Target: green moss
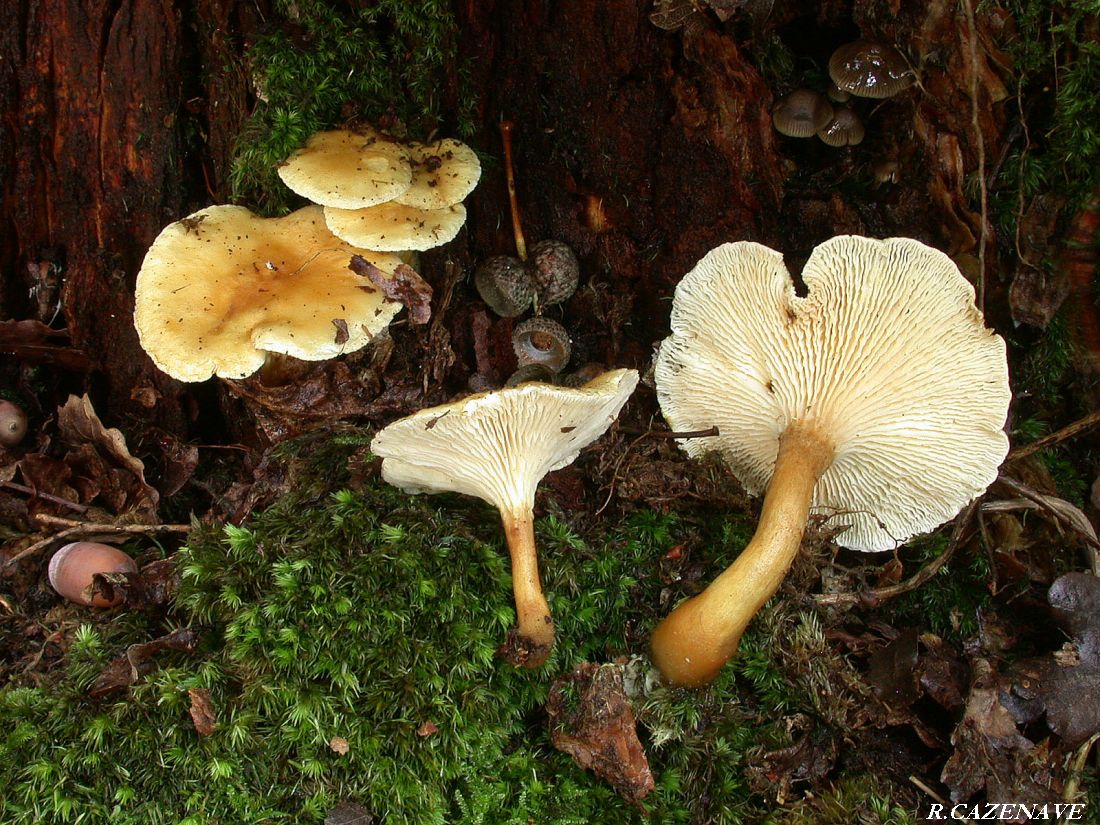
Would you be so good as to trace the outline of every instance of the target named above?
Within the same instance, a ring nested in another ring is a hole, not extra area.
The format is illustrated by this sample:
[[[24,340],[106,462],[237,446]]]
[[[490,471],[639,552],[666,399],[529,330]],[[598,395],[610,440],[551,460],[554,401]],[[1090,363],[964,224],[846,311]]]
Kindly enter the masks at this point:
[[[1076,211],[1097,185],[1100,162],[1100,99],[1095,92],[1100,86],[1100,45],[1091,29],[1100,10],[1099,0],[1067,0],[1054,4],[1039,0],[1009,0],[999,4],[1008,9],[1016,23],[1015,36],[1003,44],[1013,58],[1017,87],[1019,112],[1027,125],[1027,137],[1020,140],[1021,147],[1008,156],[1002,168],[1002,180],[992,194],[994,209],[1011,234],[1014,229],[1019,196],[1029,198],[1044,190],[1066,194],[1071,210]]]
[[[454,122],[448,124],[451,132],[465,137],[472,129],[470,101],[445,101],[441,90],[465,88],[462,71],[457,68],[456,27],[451,4],[445,0],[382,0],[349,8],[333,0],[277,0],[278,19],[251,45],[247,58],[260,99],[238,140],[231,175],[233,200],[248,202],[269,215],[287,210],[294,198],[277,177],[276,166],[317,130],[334,127],[353,116],[373,121],[385,115],[401,120],[411,135],[423,137],[440,126],[445,106],[449,105]]]

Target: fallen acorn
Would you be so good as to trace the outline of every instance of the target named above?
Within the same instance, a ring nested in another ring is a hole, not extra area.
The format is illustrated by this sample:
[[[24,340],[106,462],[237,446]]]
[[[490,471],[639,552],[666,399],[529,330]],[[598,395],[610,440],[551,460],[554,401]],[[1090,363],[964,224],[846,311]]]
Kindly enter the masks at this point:
[[[48,578],[51,585],[58,594],[77,604],[102,608],[117,606],[122,600],[121,593],[112,601],[92,592],[93,581],[96,574],[136,573],[138,569],[133,559],[124,552],[115,547],[97,542],[80,541],[64,545],[51,558],[48,568]]]

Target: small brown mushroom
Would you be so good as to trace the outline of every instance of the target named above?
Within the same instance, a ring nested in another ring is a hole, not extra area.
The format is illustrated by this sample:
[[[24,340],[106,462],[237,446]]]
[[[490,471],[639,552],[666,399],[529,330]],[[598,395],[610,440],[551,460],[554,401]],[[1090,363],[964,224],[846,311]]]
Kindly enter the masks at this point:
[[[21,407],[7,400],[0,400],[0,446],[11,447],[18,445],[26,435],[28,427],[26,414]]]
[[[48,578],[51,585],[58,594],[77,604],[103,608],[115,606],[121,602],[121,595],[110,601],[92,592],[93,579],[96,574],[136,573],[138,569],[133,559],[124,552],[112,546],[94,542],[81,541],[64,545],[52,556],[48,568]]]
[[[833,108],[827,99],[818,92],[808,89],[797,89],[779,100],[773,109],[772,118],[775,129],[782,134],[790,137],[801,138],[810,138],[826,125],[833,116]]]
[[[858,40],[840,47],[832,55],[829,62],[829,74],[834,84],[840,89],[859,97],[882,99],[892,97],[912,85],[916,79],[904,56],[893,46],[872,41]]]
[[[820,139],[829,146],[836,147],[852,146],[857,145],[863,140],[865,132],[863,124],[852,108],[847,106],[843,106],[836,109],[832,118],[817,134]]]

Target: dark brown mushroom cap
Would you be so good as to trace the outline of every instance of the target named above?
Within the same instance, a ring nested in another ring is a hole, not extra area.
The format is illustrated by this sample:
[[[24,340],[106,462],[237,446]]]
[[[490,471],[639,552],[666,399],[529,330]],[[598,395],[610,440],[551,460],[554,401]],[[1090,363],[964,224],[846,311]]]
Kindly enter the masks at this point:
[[[826,125],[833,116],[833,108],[827,99],[818,92],[808,89],[797,89],[779,100],[773,109],[772,116],[775,129],[782,134],[790,137],[803,138],[810,138]]]
[[[832,55],[829,62],[829,74],[834,84],[840,89],[860,97],[881,99],[891,97],[915,83],[915,76],[902,54],[892,46],[872,41],[858,40],[840,47]]]
[[[854,110],[846,106],[837,108],[832,118],[817,134],[820,139],[829,146],[840,147],[857,145],[863,140],[865,132],[863,124]]]
[[[28,426],[26,413],[18,405],[6,400],[0,400],[0,445],[7,447],[15,446],[20,443],[26,434]]]

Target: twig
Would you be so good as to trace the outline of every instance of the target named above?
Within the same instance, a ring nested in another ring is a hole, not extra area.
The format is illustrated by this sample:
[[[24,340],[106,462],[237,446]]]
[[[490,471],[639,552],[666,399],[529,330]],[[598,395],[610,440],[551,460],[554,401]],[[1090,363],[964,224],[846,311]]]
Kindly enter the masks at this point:
[[[715,437],[720,434],[717,425],[706,429],[690,431],[644,430],[633,428],[620,427],[619,431],[627,435],[639,435],[645,437],[673,439],[686,439],[710,437]]]
[[[1022,497],[1033,502],[1042,510],[1048,513],[1063,526],[1080,535],[1086,542],[1095,548],[1100,549],[1100,541],[1096,536],[1088,534],[1081,529],[1063,512],[1051,505],[1049,498],[1028,486],[1005,475],[999,475],[997,481]]]
[[[524,261],[528,257],[522,227],[516,191],[512,151],[512,142],[511,138],[513,126],[512,122],[504,120],[499,123],[503,146],[506,177],[517,256]]]
[[[60,505],[81,513],[87,512],[89,508],[85,505],[80,504],[48,493],[37,490],[31,487],[14,482],[8,481],[2,481],[0,485],[1,486],[56,504]]]
[[[1036,441],[1012,450],[1007,457],[1007,462],[1021,459],[1080,434],[1100,424],[1100,411],[1096,411]]]
[[[946,806],[948,803],[942,796],[924,782],[914,775],[911,775],[908,780],[922,792],[938,803]]]
[[[881,602],[916,589],[937,574],[951,558],[961,543],[968,525],[978,505],[978,500],[973,500],[957,517],[948,545],[940,556],[922,568],[910,578],[894,585],[858,592],[850,592],[831,594],[819,594],[811,597],[817,606],[849,606],[857,604],[866,604],[876,606]]]
[[[84,534],[106,534],[129,535],[163,532],[178,532],[187,533],[192,529],[190,524],[124,525],[82,523],[47,515],[40,515],[37,520],[48,523],[72,525],[51,536],[34,543],[4,563],[4,568],[11,567],[26,558],[36,554],[56,541]]]
[[[979,282],[977,286],[976,302],[979,309],[984,311],[986,271],[986,247],[988,239],[988,184],[986,176],[986,157],[984,139],[981,129],[979,114],[978,36],[973,5],[973,0],[963,0],[968,25],[970,66],[969,79],[969,89],[972,105],[972,123],[978,156],[978,175],[980,187],[980,211],[981,227],[979,245]]]

